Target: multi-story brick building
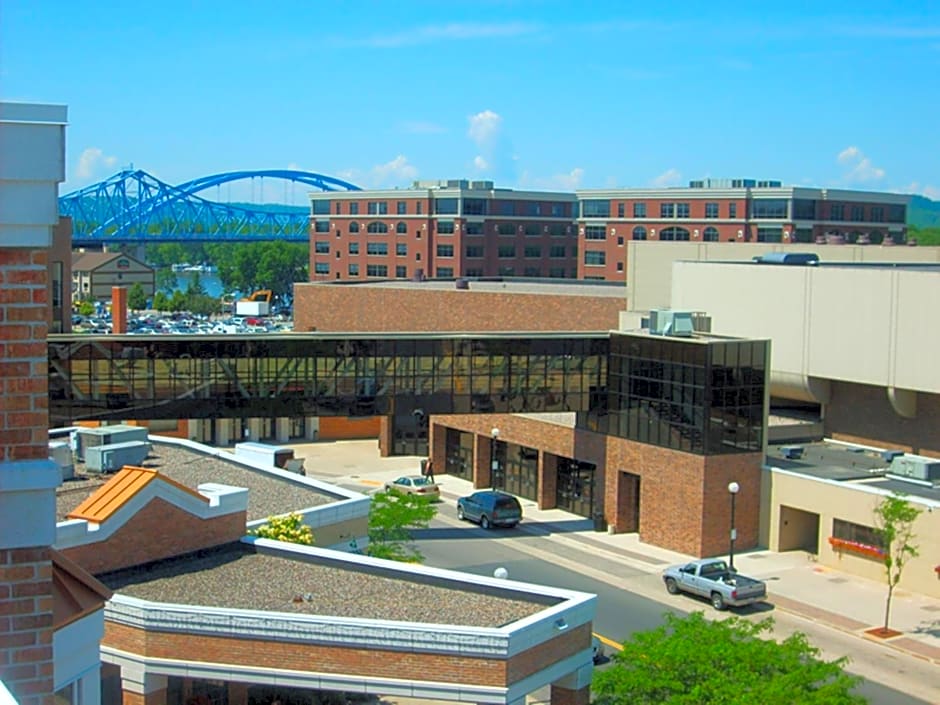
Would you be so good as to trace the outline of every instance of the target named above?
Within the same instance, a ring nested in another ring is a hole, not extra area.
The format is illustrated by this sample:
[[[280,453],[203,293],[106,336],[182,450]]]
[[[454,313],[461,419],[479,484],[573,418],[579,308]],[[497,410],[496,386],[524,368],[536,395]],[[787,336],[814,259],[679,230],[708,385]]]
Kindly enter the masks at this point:
[[[574,223],[577,197],[570,193],[534,192],[495,188],[491,181],[452,181],[417,182],[409,189],[311,194],[312,208],[310,271],[312,280],[379,278],[443,278],[467,276],[517,276],[571,278],[576,276],[577,239]]]
[[[626,266],[626,242],[634,240],[667,241],[863,244],[902,243],[906,237],[906,219],[909,196],[898,194],[785,186],[777,181],[756,181],[748,179],[708,179],[691,182],[688,188],[586,190],[577,192],[579,204],[578,243],[582,256],[578,264],[578,277],[623,280]]]
[[[315,281],[378,278],[439,278],[496,276],[570,278],[623,281],[627,267],[625,243],[632,240],[669,241],[803,243],[813,242],[873,244],[905,241],[908,196],[874,192],[782,186],[780,182],[741,179],[691,181],[689,188],[585,190],[574,193],[517,191],[495,188],[492,182],[462,180],[418,182],[408,189],[312,194],[310,278]]]

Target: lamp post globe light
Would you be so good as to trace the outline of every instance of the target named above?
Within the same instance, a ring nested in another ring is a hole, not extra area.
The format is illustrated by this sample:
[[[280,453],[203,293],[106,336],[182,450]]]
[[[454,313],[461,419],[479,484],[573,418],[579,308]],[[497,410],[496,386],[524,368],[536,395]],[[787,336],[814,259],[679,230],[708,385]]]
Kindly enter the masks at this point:
[[[734,547],[736,538],[735,515],[736,496],[740,489],[738,482],[731,481],[727,487],[731,500],[730,527],[729,568],[734,571]]]
[[[496,456],[496,444],[500,433],[499,428],[495,427],[491,429],[491,442],[490,465],[491,473],[496,471],[498,468]]]

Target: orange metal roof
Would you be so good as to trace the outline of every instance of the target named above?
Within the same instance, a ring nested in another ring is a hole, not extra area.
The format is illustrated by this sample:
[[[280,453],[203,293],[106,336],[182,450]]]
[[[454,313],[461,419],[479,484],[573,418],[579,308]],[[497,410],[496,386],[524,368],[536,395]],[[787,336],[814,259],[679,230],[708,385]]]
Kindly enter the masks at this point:
[[[82,519],[96,523],[102,523],[152,481],[160,480],[180,489],[207,503],[209,500],[196,491],[160,474],[156,470],[132,466],[125,466],[104,485],[66,516],[71,519]]]

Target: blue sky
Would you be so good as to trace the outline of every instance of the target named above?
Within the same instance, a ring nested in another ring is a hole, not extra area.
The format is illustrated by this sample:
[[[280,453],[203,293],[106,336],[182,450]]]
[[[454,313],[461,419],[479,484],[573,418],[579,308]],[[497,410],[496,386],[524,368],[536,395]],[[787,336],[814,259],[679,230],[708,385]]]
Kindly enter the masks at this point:
[[[130,163],[172,183],[234,169],[298,168],[344,178],[366,187],[408,186],[414,179],[482,178],[510,188],[561,189],[681,185],[703,176],[781,179],[786,184],[912,192],[940,199],[940,1],[746,3],[742,2],[365,2],[165,0],[159,3],[3,0],[0,10],[0,95],[4,99],[68,104],[66,192],[109,175]],[[303,201],[303,192],[282,190],[285,201]]]

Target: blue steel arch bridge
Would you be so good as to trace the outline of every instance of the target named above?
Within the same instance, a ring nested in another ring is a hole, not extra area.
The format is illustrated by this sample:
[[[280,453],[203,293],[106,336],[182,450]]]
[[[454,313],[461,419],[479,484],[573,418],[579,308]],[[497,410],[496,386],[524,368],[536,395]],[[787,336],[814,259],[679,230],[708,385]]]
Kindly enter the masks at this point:
[[[308,242],[310,207],[263,204],[227,203],[205,198],[206,192],[223,185],[241,181],[250,181],[253,189],[258,180],[263,195],[264,179],[291,183],[325,191],[359,191],[359,187],[343,180],[315,173],[291,170],[262,170],[227,172],[203,177],[177,185],[168,184],[142,170],[126,169],[103,181],[90,185],[59,198],[59,213],[73,220],[73,245],[98,246],[111,243],[148,243],[218,241],[257,241],[278,240]]]

